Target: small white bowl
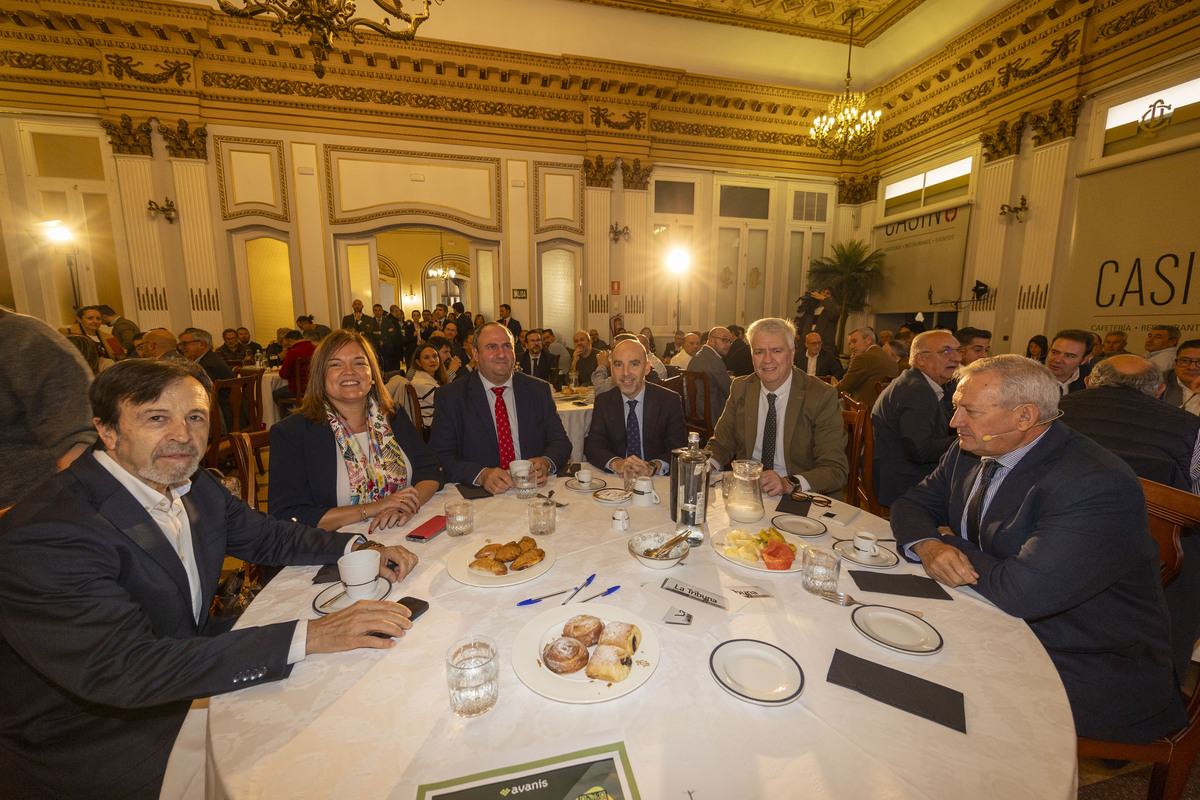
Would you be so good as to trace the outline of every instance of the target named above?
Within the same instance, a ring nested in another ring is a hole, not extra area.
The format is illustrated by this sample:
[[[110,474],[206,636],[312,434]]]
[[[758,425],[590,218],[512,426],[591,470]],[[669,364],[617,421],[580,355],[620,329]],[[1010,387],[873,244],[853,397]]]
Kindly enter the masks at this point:
[[[650,558],[644,555],[646,550],[652,550],[668,542],[675,534],[656,532],[636,534],[628,540],[628,551],[643,565],[653,569],[667,569],[681,562],[690,553],[690,547],[685,539],[676,544],[669,552],[658,558]]]

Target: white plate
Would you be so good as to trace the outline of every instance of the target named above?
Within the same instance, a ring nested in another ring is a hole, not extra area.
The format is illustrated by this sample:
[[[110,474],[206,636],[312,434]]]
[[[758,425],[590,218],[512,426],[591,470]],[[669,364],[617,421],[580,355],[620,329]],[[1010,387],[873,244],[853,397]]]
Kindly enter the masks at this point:
[[[720,686],[739,699],[762,706],[780,706],[793,702],[803,692],[804,678],[802,669],[791,655],[774,645],[753,639],[734,639],[718,645],[709,657],[710,673]]]
[[[548,571],[556,561],[555,548],[545,537],[533,537],[538,543],[538,547],[544,550],[546,555],[541,562],[520,571],[511,571],[506,575],[498,576],[470,569],[469,564],[475,560],[475,553],[485,545],[496,540],[473,541],[452,552],[446,559],[447,571],[450,577],[462,584],[483,588],[489,588],[516,585],[535,579]]]
[[[870,568],[879,569],[890,569],[899,564],[899,558],[897,554],[877,544],[877,555],[869,557],[859,554],[855,548],[852,539],[834,543],[833,549],[839,553],[845,559],[856,564]]]
[[[917,655],[931,655],[941,651],[944,642],[941,634],[931,625],[922,619],[899,609],[878,605],[863,605],[855,608],[852,614],[852,623],[859,632],[869,639],[887,648],[903,653]]]
[[[622,489],[611,488],[613,489],[602,489],[593,493],[594,499],[598,502],[605,505],[619,505],[629,501],[633,497],[633,493]]]
[[[827,528],[822,522],[807,517],[784,514],[778,514],[771,521],[771,525],[782,532],[790,533],[803,537],[814,537],[822,535],[827,532]]]
[[[769,570],[761,560],[753,562],[740,558],[726,555],[723,551],[728,534],[733,530],[739,529],[751,534],[756,534],[767,527],[757,523],[751,523],[723,528],[711,534],[708,538],[711,547],[719,556],[730,562],[752,570],[776,574],[798,573],[802,571],[802,561],[801,557],[802,549],[807,546],[804,542],[793,541],[795,537],[789,538],[789,534],[781,532],[786,542],[797,546],[796,557],[791,568],[784,570]]]
[[[519,631],[513,642],[512,657],[514,672],[529,689],[546,698],[566,703],[581,704],[604,702],[629,694],[646,682],[654,671],[660,659],[660,644],[655,630],[643,619],[621,608],[594,602],[585,604],[574,603],[552,607],[531,620]],[[588,678],[583,670],[567,675],[556,674],[542,664],[541,655],[545,646],[562,635],[563,623],[579,614],[591,614],[605,622],[618,621],[637,625],[642,633],[642,641],[634,657],[630,674],[625,681],[614,683]]]
[[[599,478],[593,477],[589,484],[585,485],[574,478],[568,478],[565,482],[565,487],[570,491],[586,493],[591,493],[597,490],[604,489],[607,485],[605,481]]]
[[[328,586],[317,595],[312,603],[313,611],[319,615],[323,616],[350,606],[354,601],[347,596],[343,594],[327,606],[321,607],[332,598],[345,591],[345,585],[339,581]],[[376,579],[374,594],[366,599],[371,600],[382,600],[390,593],[392,585],[387,579],[379,575]]]

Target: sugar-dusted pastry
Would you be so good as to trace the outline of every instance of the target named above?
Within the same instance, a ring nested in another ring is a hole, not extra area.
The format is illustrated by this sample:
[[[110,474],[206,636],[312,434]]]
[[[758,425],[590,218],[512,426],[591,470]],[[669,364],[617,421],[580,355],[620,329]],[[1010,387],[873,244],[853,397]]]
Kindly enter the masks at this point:
[[[478,571],[498,576],[502,576],[508,574],[508,570],[504,563],[494,558],[488,557],[473,560],[469,565],[469,568]]]
[[[586,674],[589,678],[613,682],[620,682],[625,680],[631,671],[632,661],[632,654],[610,645],[601,644],[596,647],[586,667]]]
[[[589,615],[577,615],[566,622],[563,629],[563,635],[577,640],[589,647],[596,645],[599,640],[603,624],[599,618]]]
[[[599,639],[599,644],[612,646],[625,651],[631,655],[636,652],[640,643],[642,636],[640,629],[635,625],[622,622],[609,622],[604,627]]]
[[[535,539],[527,535],[518,540],[517,544],[521,551],[524,552],[533,549],[537,547],[537,543]]]
[[[542,561],[545,556],[544,550],[538,548],[534,548],[523,552],[508,566],[513,571],[519,571],[532,566]]]
[[[509,562],[514,560],[521,554],[521,550],[516,542],[508,542],[499,548],[493,557],[498,561]]]
[[[553,672],[560,674],[568,674],[576,672],[585,667],[590,662],[587,648],[577,640],[571,638],[561,637],[547,644],[543,651],[542,656],[543,663]]]
[[[502,545],[498,543],[492,543],[485,546],[475,553],[475,558],[479,559],[484,558],[494,558],[496,552],[500,549]]]

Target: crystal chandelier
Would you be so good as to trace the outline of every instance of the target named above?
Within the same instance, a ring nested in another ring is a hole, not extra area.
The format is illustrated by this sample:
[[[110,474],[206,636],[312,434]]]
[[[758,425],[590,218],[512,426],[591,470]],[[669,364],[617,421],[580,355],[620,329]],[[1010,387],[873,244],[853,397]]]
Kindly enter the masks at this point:
[[[271,29],[279,35],[286,25],[308,34],[315,64],[314,72],[318,78],[323,78],[325,71],[324,63],[334,49],[333,36],[340,33],[348,33],[356,45],[364,40],[361,28],[367,28],[391,39],[410,41],[415,37],[416,30],[430,15],[431,0],[421,0],[424,9],[419,13],[409,14],[403,10],[403,0],[372,0],[382,11],[407,25],[404,29],[392,29],[387,18],[381,23],[368,19],[352,17],[356,10],[354,0],[242,0],[242,7],[235,6],[226,0],[217,0],[221,10],[235,17],[253,18],[263,14],[272,16]]]
[[[863,155],[871,148],[881,115],[879,110],[866,110],[866,94],[850,91],[851,75],[850,66],[853,44],[854,17],[864,12],[860,9],[853,9],[846,12],[843,22],[849,21],[850,29],[845,92],[831,100],[826,113],[813,121],[809,137],[809,144],[842,160],[852,156]]]

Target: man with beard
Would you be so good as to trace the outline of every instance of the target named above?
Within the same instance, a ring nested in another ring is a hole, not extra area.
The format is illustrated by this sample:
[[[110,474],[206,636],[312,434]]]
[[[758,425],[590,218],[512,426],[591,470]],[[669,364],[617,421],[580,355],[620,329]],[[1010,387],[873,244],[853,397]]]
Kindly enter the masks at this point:
[[[292,665],[312,654],[397,646],[395,639],[369,635],[402,636],[411,625],[408,610],[394,603],[364,601],[316,620],[283,622],[233,631],[209,615],[209,601],[216,588],[226,553],[258,564],[321,564],[363,547],[380,547],[381,574],[393,582],[405,578],[418,559],[403,547],[382,547],[354,534],[334,533],[268,518],[234,497],[198,463],[208,441],[211,381],[199,366],[183,360],[135,359],[114,366],[93,382],[88,395],[101,443],[33,491],[0,520],[0,682],[0,797],[157,798],[172,746],[192,700],[288,677]]]

